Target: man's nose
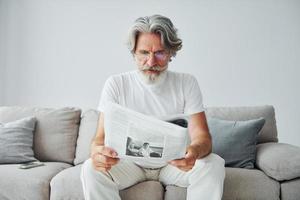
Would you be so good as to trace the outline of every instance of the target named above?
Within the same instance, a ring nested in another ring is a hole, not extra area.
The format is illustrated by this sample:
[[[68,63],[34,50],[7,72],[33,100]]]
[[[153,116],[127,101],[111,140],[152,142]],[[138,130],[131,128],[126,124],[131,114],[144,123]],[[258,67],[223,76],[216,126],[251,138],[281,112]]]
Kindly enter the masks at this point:
[[[147,61],[147,65],[151,67],[151,66],[155,66],[157,64],[156,61],[154,54],[150,54],[149,57],[149,59]]]

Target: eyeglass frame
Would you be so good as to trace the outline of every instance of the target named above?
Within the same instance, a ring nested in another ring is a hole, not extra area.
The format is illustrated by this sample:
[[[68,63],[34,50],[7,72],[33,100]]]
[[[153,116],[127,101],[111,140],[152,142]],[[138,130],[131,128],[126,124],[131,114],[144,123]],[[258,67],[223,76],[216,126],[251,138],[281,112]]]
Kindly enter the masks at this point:
[[[148,61],[150,59],[150,55],[153,54],[155,59],[155,60],[162,61],[166,61],[166,60],[168,56],[169,54],[170,56],[170,52],[169,52],[165,50],[161,50],[154,52],[144,50],[140,50],[140,51],[136,53],[136,51],[134,54],[140,62],[141,61]],[[159,58],[157,54],[160,54],[158,53],[164,54],[162,58]]]

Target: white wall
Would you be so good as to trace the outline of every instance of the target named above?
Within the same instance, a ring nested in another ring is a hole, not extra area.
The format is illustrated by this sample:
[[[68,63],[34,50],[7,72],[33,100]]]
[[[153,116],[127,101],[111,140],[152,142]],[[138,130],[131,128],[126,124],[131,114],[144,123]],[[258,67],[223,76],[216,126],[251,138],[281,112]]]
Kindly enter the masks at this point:
[[[275,106],[280,141],[300,146],[300,128],[299,117],[300,109],[297,104],[300,100],[299,80],[300,70],[300,1],[294,0],[256,0],[240,1],[236,0],[218,1],[205,1],[193,0],[187,2],[177,1],[129,1],[94,1],[79,1],[59,0],[45,1],[35,0],[19,1],[15,0],[7,1],[2,0],[1,7],[7,7],[7,13],[4,17],[7,24],[7,29],[0,32],[5,32],[5,42],[6,48],[4,104],[11,105],[28,105],[54,107],[69,106],[77,106],[84,109],[96,107],[99,99],[103,83],[108,75],[135,69],[135,65],[125,45],[126,32],[133,21],[136,17],[159,13],[170,17],[176,25],[183,40],[183,49],[173,61],[169,67],[173,70],[192,73],[197,77],[204,96],[204,101],[207,106],[245,106],[270,104]]]
[[[5,45],[3,44],[5,39],[4,38],[4,32],[6,21],[6,10],[3,2],[1,0],[0,2],[0,106],[3,105],[4,99],[4,94],[3,96],[4,90],[4,73],[5,59],[4,61],[5,56],[4,51],[5,53]]]

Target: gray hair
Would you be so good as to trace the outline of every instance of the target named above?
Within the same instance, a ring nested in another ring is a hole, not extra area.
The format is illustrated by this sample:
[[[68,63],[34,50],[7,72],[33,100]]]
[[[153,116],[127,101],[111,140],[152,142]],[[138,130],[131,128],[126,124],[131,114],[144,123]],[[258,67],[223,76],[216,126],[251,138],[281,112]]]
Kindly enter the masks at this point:
[[[155,33],[160,35],[162,45],[170,52],[172,56],[175,56],[177,51],[181,49],[182,45],[182,41],[177,35],[177,30],[173,25],[173,24],[170,19],[161,15],[153,15],[151,16],[141,17],[135,20],[134,24],[133,25],[129,31],[128,41],[127,44],[132,54],[134,54],[136,47],[136,41],[140,33]]]

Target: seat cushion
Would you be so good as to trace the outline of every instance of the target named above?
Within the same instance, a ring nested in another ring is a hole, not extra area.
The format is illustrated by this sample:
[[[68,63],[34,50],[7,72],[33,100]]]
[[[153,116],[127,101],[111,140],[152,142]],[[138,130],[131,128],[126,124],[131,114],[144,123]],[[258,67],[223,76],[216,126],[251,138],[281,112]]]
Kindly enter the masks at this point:
[[[51,180],[50,184],[51,188],[51,192],[50,199],[53,200],[67,199],[78,200],[84,200],[83,192],[80,178],[81,166],[83,165],[78,165],[64,170],[59,173]]]
[[[237,121],[241,121],[255,119],[262,117],[267,121],[259,133],[258,138],[258,143],[271,142],[278,142],[277,133],[276,123],[275,118],[275,114],[274,107],[269,105],[264,105],[266,106],[259,106],[237,107],[208,107],[205,112],[208,117],[212,117],[227,120]]]
[[[300,198],[300,178],[296,179],[295,179],[288,181],[282,182],[281,185],[281,199],[284,200],[299,200]]]
[[[270,178],[261,171],[256,169],[250,169],[230,168],[226,168],[226,175],[225,179],[224,186],[223,200],[246,199],[252,199],[263,200],[270,199],[275,200],[280,199],[280,186],[278,182]]]
[[[19,169],[19,164],[10,164],[0,165],[0,199],[29,199],[48,200],[50,192],[50,186],[49,188],[50,181],[58,172],[71,166],[71,165],[65,163],[51,162],[45,162],[43,166],[38,167],[29,169]]]
[[[127,189],[120,192],[120,197],[121,195],[122,200],[140,200],[138,199],[147,200],[163,200],[164,198],[164,189],[161,183],[160,183],[156,181],[145,181],[147,182],[142,182]]]
[[[37,159],[41,161],[66,162],[72,164],[74,159],[75,155],[76,142],[78,134],[78,130],[80,119],[81,110],[76,108],[70,108],[52,109],[44,108],[22,107],[13,106],[11,107],[0,107],[0,122],[4,123],[16,120],[30,116],[34,116],[37,120],[36,127],[34,135],[34,141],[33,146],[34,154]]]
[[[186,188],[170,185],[169,185],[165,187],[165,199],[163,200],[186,200],[186,195],[187,191]]]
[[[78,200],[84,200],[80,177],[81,165],[82,164],[66,169],[62,171],[53,178],[50,184],[51,186],[51,192],[50,199],[53,200],[67,199]],[[120,191],[120,195],[123,200],[135,200],[139,199],[148,200],[162,200],[164,195],[164,188],[159,182],[155,181],[146,181],[148,182],[143,182],[133,186],[127,189]]]
[[[269,199],[275,200],[279,199],[280,191],[280,187],[279,183],[265,175],[263,172],[255,169],[226,168],[226,175],[224,183],[224,188],[222,200],[252,199],[262,200]],[[167,186],[166,189],[165,200],[185,200],[186,196],[186,189],[181,187],[173,186]]]

